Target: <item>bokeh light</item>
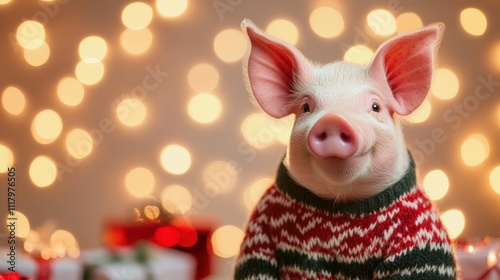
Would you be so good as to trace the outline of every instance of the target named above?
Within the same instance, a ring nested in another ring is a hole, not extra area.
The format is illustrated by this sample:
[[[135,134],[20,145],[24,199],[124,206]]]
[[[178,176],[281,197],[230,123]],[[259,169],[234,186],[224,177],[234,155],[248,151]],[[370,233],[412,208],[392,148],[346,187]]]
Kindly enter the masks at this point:
[[[2,104],[5,110],[10,114],[15,115],[19,115],[24,110],[26,102],[24,95],[18,88],[12,86],[8,86],[4,91],[2,95]]]
[[[417,109],[409,115],[408,114],[407,119],[413,123],[421,123],[427,120],[431,114],[432,108],[430,101],[426,98]]]
[[[236,29],[227,29],[218,33],[215,38],[213,44],[213,46],[216,56],[224,62],[229,63],[235,62],[241,59],[245,53],[247,48],[247,41],[242,32]]]
[[[297,27],[291,22],[287,20],[283,19],[274,20],[267,26],[266,31],[269,34],[290,44],[294,45],[298,42],[299,34]]]
[[[104,66],[102,62],[89,63],[82,60],[77,65],[75,68],[75,74],[77,78],[82,84],[89,85],[93,85],[99,82],[103,78],[104,74]]]
[[[190,69],[188,76],[188,81],[193,90],[197,92],[211,92],[215,89],[219,82],[219,73],[215,67],[209,64],[205,63],[199,63]]]
[[[227,193],[231,191],[236,186],[238,178],[238,171],[233,164],[223,161],[214,161],[209,164],[204,170],[202,176],[206,192],[208,193],[212,193],[214,196],[223,193]]]
[[[498,73],[500,73],[500,42],[497,42],[493,44],[490,51],[488,62],[493,69]]]
[[[85,91],[83,86],[77,79],[70,77],[63,77],[59,82],[57,88],[57,95],[61,102],[68,106],[76,106],[80,104],[84,97]]]
[[[156,7],[160,15],[164,17],[176,17],[181,15],[186,11],[188,4],[188,0],[156,0]]]
[[[351,47],[345,52],[343,60],[347,62],[350,62],[358,64],[365,65],[371,62],[373,58],[374,54],[374,53],[369,47],[362,45],[356,45]]]
[[[155,186],[155,179],[153,173],[149,169],[142,167],[138,167],[133,169],[128,172],[125,178],[125,185],[130,194],[140,198],[145,197],[150,194],[153,190]]]
[[[58,229],[53,232],[50,237],[49,240],[50,247],[57,257],[63,257],[67,255],[73,258],[79,257],[79,246],[77,241],[73,234],[65,230]]]
[[[172,223],[176,226],[177,230],[181,233],[180,241],[179,239],[178,245],[182,247],[188,248],[194,246],[198,241],[198,234],[196,229],[191,226],[180,223],[178,223],[175,219]]]
[[[32,123],[31,130],[33,136],[36,141],[42,144],[48,144],[54,141],[58,138],[62,131],[63,125],[62,120],[58,113],[50,109],[46,109],[38,113],[35,117]]]
[[[32,230],[30,230],[30,231],[27,238],[24,241],[23,247],[25,251],[31,254],[35,249],[35,247],[38,247],[38,243],[40,242],[40,237],[38,233]]]
[[[480,164],[488,157],[489,153],[489,143],[487,139],[483,135],[479,134],[475,134],[470,136],[466,139],[462,145],[461,150],[461,155],[464,162],[467,166],[476,166]]]
[[[79,55],[81,59],[87,63],[94,63],[101,62],[106,55],[107,51],[107,45],[106,41],[102,38],[97,36],[90,36],[85,38],[80,42],[79,47]]]
[[[43,188],[53,184],[57,176],[57,169],[56,165],[53,160],[46,156],[39,156],[33,160],[30,165],[29,171],[29,175],[32,182],[37,186]]]
[[[24,57],[27,63],[35,67],[40,66],[44,64],[48,61],[50,54],[50,49],[46,42],[44,40],[41,45],[39,47],[32,49],[24,49]]]
[[[497,115],[493,117],[496,118],[497,123],[500,127],[500,106],[499,104],[496,108],[496,111],[495,109],[494,114]]]
[[[313,31],[319,36],[323,38],[334,38],[338,36],[343,32],[345,27],[343,17],[338,11],[333,8],[329,7],[319,7],[314,10],[311,14],[309,18],[309,23]]]
[[[10,3],[12,0],[0,0],[0,5],[2,5]]]
[[[439,200],[443,198],[447,194],[449,187],[449,181],[447,176],[445,172],[441,170],[433,170],[426,174],[423,181],[423,186],[425,191],[431,200]]]
[[[160,209],[156,206],[148,205],[146,206],[145,206],[143,211],[146,218],[152,221],[156,221],[160,215]]]
[[[130,99],[125,99],[120,102],[117,106],[116,111],[117,116],[120,122],[127,126],[131,127],[140,125],[145,119],[147,112],[146,108],[143,103],[139,100],[134,98],[128,98]]]
[[[188,104],[188,113],[191,118],[197,122],[205,124],[214,122],[218,119],[221,113],[222,106],[220,100],[215,96],[211,94],[205,93],[200,93],[191,98]]]
[[[493,190],[500,195],[500,166],[497,166],[490,172],[489,177],[490,184]]]
[[[23,48],[28,49],[35,49],[39,47],[44,43],[45,37],[45,30],[44,26],[40,23],[35,21],[30,20],[26,20],[20,24],[17,30],[16,34],[16,38],[18,42]]]
[[[213,234],[211,239],[213,247],[214,253],[218,256],[222,258],[229,258],[233,257],[238,254],[242,240],[243,241],[244,236],[244,232],[239,228],[235,226],[231,225],[225,225],[215,230]]]
[[[162,192],[161,197],[161,201],[162,205],[166,210],[172,214],[181,214],[181,215],[186,213],[190,210],[193,205],[193,198],[191,192],[186,188],[182,186],[178,185],[172,185],[165,188]]]
[[[135,30],[127,29],[122,32],[120,36],[120,42],[122,47],[130,54],[137,55],[145,53],[150,47],[152,43],[153,39],[153,33],[147,28],[143,28],[145,29]]]
[[[243,197],[245,205],[246,206],[248,210],[252,211],[262,196],[271,186],[274,182],[275,181],[271,178],[262,178],[255,182],[244,191],[244,195]]]
[[[26,238],[28,235],[30,231],[30,224],[28,219],[22,212],[15,210],[14,211],[14,215],[10,215],[10,212],[7,216],[6,223],[8,225],[14,221],[10,219],[15,219],[15,226],[16,224],[15,231],[15,236],[21,238]]]
[[[451,209],[441,214],[441,219],[451,239],[454,239],[458,237],[463,231],[465,227],[465,218],[462,212],[462,211],[455,209]]]
[[[180,175],[186,173],[189,169],[191,165],[191,156],[188,150],[182,146],[178,145],[169,145],[162,150],[160,154],[160,162],[163,168],[169,173],[176,175]]]
[[[396,31],[396,20],[392,14],[388,11],[384,9],[377,9],[370,12],[367,16],[367,20],[368,26],[375,34],[383,36],[388,36],[394,34]]]
[[[128,29],[137,30],[143,29],[149,25],[153,17],[153,9],[148,4],[141,2],[134,2],[129,4],[123,9],[121,17],[122,22]]]
[[[460,14],[460,21],[463,28],[466,32],[474,36],[479,36],[484,34],[486,30],[487,26],[487,21],[486,17],[483,12],[478,9],[474,8],[467,8],[462,10]]]
[[[439,99],[444,100],[452,99],[457,95],[459,88],[459,81],[457,77],[454,72],[449,69],[445,68],[440,68],[435,70],[432,81],[431,87],[431,91],[433,95]]]
[[[8,168],[13,166],[14,160],[13,154],[11,150],[8,147],[1,144],[0,145],[0,173],[6,173],[8,170]]]
[[[181,237],[178,229],[172,226],[163,226],[156,229],[154,235],[154,239],[156,243],[164,247],[168,248],[177,245],[179,242]]]
[[[276,139],[280,142],[285,145],[288,145],[293,128],[295,120],[295,114],[291,114],[291,115],[286,116],[276,120],[272,120],[272,128],[275,134]]]
[[[81,129],[73,129],[67,134],[66,139],[66,148],[69,154],[73,157],[77,159],[81,159],[86,157],[92,152],[94,144],[91,136],[85,131]]]
[[[258,112],[260,113],[254,113],[246,117],[242,123],[241,128],[241,132],[248,144],[255,148],[259,149],[263,149],[271,145],[275,142],[276,138],[275,133],[272,128],[274,125],[274,119],[265,114]]]
[[[421,19],[418,14],[411,12],[407,12],[401,14],[397,16],[396,21],[396,25],[397,33],[399,34],[414,30],[419,29],[423,27],[423,24]]]

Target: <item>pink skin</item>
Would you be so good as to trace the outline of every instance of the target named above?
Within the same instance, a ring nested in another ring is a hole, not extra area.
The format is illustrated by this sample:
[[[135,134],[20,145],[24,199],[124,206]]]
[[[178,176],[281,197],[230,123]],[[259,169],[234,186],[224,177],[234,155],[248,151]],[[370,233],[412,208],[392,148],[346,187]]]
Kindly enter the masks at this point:
[[[296,118],[286,156],[284,161],[292,177],[300,184],[319,196],[331,199],[347,201],[360,200],[380,192],[400,179],[408,167],[409,160],[399,122],[398,115],[407,115],[416,109],[425,98],[430,86],[433,67],[433,54],[438,49],[443,24],[432,25],[416,32],[396,36],[379,47],[371,64],[363,66],[342,62],[336,62],[323,65],[316,65],[310,62],[294,47],[265,34],[249,21],[245,20],[242,25],[250,40],[251,48],[245,61],[244,71],[248,87],[258,103],[269,115],[278,118],[294,113]]]
[[[340,115],[331,113],[324,116],[315,123],[309,132],[307,141],[309,149],[314,156],[318,158],[327,158],[334,157],[345,160],[353,156],[357,152],[359,145],[358,134],[353,127],[345,118]]]

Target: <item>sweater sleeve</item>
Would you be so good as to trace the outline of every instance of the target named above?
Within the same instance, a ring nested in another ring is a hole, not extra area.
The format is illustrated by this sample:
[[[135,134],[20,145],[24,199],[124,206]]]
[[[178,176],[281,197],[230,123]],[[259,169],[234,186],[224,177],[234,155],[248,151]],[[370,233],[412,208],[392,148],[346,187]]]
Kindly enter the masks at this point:
[[[269,191],[256,207],[247,225],[244,239],[242,243],[239,256],[236,262],[236,266],[234,275],[234,279],[240,280],[241,279],[249,280],[266,279],[280,279],[277,261],[275,255],[275,246],[271,235],[271,231],[269,227],[269,219],[265,211],[270,211],[269,200],[270,196]]]

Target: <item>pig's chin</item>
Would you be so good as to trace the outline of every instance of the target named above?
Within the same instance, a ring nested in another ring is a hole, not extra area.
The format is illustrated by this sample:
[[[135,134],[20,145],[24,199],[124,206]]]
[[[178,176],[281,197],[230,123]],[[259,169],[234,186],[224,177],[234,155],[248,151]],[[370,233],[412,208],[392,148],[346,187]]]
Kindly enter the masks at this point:
[[[313,164],[321,177],[330,184],[339,187],[351,185],[361,178],[367,172],[370,165],[371,159],[368,153],[363,153],[365,154],[344,159],[336,157],[320,158],[312,158]]]

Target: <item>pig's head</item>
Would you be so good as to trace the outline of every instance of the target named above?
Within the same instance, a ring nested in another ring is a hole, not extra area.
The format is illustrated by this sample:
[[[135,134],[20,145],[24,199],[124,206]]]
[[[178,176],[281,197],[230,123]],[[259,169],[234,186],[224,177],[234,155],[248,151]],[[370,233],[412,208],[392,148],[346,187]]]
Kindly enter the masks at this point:
[[[409,165],[409,157],[400,127],[398,116],[408,115],[420,105],[429,91],[434,65],[434,56],[438,48],[444,25],[434,24],[417,31],[397,36],[387,41],[379,47],[372,62],[367,67],[340,61],[322,65],[313,64],[294,47],[266,34],[246,19],[241,25],[252,45],[244,62],[244,73],[248,87],[263,110],[276,119],[295,113],[295,122],[284,162],[294,180],[317,195],[325,198],[344,200],[360,200],[380,192],[403,177]]]

